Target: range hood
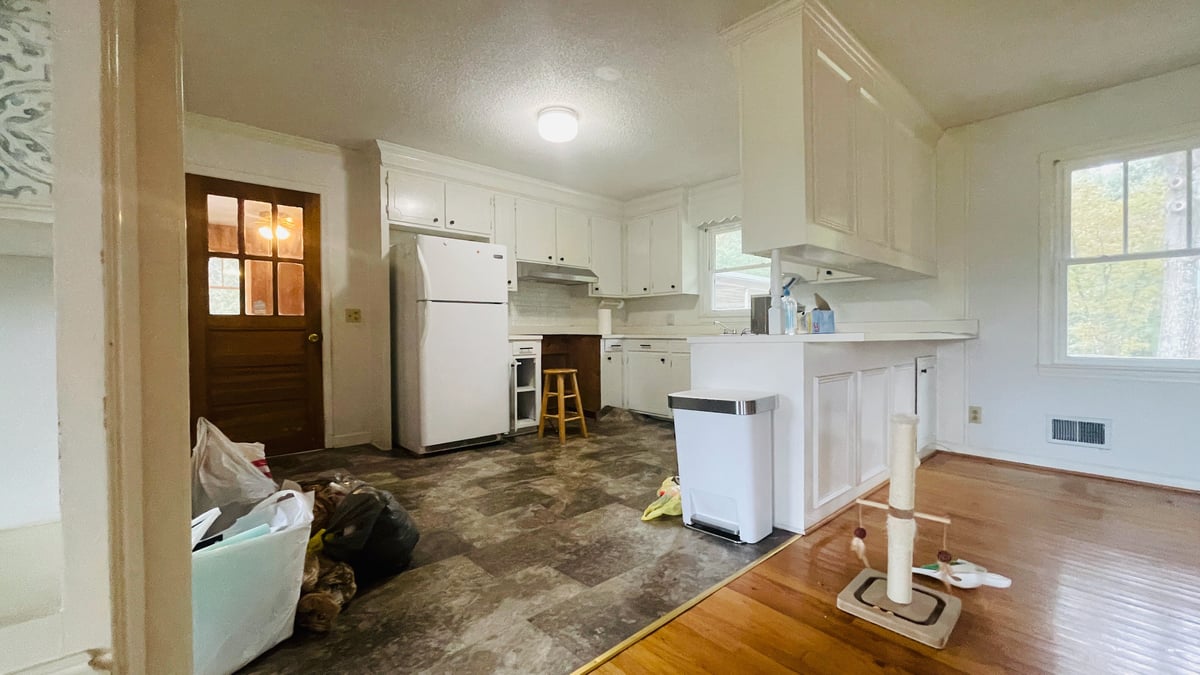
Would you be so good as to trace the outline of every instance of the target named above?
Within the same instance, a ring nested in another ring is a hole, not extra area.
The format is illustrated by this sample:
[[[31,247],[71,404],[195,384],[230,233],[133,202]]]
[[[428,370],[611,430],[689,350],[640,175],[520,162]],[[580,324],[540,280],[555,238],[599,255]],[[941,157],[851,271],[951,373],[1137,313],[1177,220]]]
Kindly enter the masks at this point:
[[[590,284],[598,282],[598,278],[590,269],[539,263],[523,262],[518,262],[518,279],[531,279],[545,282],[563,284]]]

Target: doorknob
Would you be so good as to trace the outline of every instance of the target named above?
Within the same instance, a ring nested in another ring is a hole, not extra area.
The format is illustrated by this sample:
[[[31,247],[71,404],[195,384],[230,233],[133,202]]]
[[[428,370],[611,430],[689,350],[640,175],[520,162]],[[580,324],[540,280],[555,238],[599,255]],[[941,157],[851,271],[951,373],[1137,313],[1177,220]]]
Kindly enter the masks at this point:
[[[320,335],[321,334],[313,332],[315,333],[311,333],[307,336],[307,340],[311,343],[317,343],[321,340]]]

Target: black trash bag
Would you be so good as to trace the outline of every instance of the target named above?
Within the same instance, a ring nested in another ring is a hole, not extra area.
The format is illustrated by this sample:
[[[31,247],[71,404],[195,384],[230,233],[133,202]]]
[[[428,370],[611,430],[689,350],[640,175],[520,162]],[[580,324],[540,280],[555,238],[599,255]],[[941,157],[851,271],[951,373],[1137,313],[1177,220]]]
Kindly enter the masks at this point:
[[[348,494],[331,516],[324,538],[323,553],[331,559],[346,562],[353,566],[357,579],[372,580],[400,573],[410,565],[413,551],[420,537],[417,526],[391,493],[362,484]]]

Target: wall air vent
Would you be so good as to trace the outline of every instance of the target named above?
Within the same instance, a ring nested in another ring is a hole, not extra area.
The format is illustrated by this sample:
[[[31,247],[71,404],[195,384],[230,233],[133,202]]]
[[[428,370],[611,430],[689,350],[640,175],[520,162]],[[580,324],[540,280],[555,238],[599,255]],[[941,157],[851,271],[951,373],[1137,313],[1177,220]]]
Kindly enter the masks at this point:
[[[1111,420],[1080,418],[1057,417],[1053,416],[1047,418],[1047,441],[1053,443],[1082,446],[1103,449],[1109,448],[1111,440]]]

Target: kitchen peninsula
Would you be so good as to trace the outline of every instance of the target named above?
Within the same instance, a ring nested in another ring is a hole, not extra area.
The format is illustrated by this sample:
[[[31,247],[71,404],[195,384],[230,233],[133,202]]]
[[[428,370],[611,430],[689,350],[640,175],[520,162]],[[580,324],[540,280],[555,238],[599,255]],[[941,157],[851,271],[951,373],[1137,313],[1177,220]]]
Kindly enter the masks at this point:
[[[948,330],[906,332],[902,330],[793,335],[727,335],[690,338],[692,388],[701,389],[737,389],[779,394],[779,406],[774,412],[774,525],[800,533],[886,481],[890,416],[895,413],[918,414],[918,448],[932,447],[936,437],[936,354],[939,343],[975,338],[978,329],[974,322],[955,322]]]

